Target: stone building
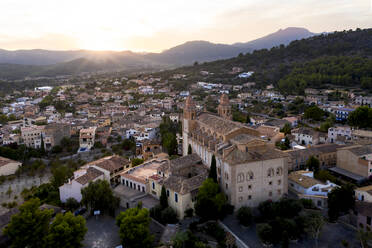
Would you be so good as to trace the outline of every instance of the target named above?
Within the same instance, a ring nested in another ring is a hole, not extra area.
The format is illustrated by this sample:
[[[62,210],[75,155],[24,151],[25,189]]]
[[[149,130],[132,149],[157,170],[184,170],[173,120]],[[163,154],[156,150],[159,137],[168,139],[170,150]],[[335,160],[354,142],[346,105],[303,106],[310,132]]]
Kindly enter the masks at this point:
[[[46,151],[52,150],[50,149],[55,146],[60,145],[61,141],[64,137],[69,138],[71,137],[71,126],[68,124],[60,124],[54,123],[56,124],[50,124],[44,127],[43,134],[44,147]]]
[[[256,130],[248,127],[241,123],[231,121],[231,110],[228,99],[226,95],[222,95],[218,109],[219,116],[206,112],[196,113],[196,108],[191,96],[187,97],[183,115],[183,155],[188,154],[188,147],[191,146],[192,152],[199,155],[203,163],[209,167],[211,163],[212,156],[215,155],[216,159],[218,181],[222,189],[228,198],[229,203],[235,206],[236,209],[242,206],[248,206],[255,207],[261,202],[267,200],[279,200],[288,190],[288,167],[287,154],[276,149],[273,144],[268,143],[260,137],[260,133]]]

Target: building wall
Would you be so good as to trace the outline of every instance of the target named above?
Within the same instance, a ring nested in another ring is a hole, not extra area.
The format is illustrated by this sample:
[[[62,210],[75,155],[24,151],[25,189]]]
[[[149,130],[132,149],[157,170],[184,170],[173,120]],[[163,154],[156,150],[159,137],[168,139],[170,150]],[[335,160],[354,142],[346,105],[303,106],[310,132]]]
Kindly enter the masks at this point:
[[[231,175],[227,181],[225,178],[225,184],[224,186],[229,196],[230,204],[234,205],[236,209],[237,209],[243,206],[257,207],[262,201],[271,200],[275,201],[279,200],[282,196],[288,192],[288,180],[287,182],[288,169],[286,161],[283,157],[279,159],[267,160],[255,162],[234,166],[230,166],[231,170]],[[274,175],[269,177],[268,174],[269,169],[274,169]],[[253,179],[250,180],[249,173],[253,173]],[[226,189],[226,184],[228,184],[230,189]]]
[[[67,202],[65,201],[69,198],[73,198],[80,202],[82,198],[81,189],[87,187],[88,185],[88,183],[84,185],[82,185],[76,181],[72,179],[70,183],[66,183],[63,185],[59,187],[60,197],[61,202]],[[104,176],[102,175],[91,181],[93,182],[99,180],[104,180]]]
[[[344,169],[353,173],[361,176],[366,177],[368,176],[368,166],[363,165],[358,162],[359,158],[347,149],[339,149],[337,152],[337,167]]]
[[[365,191],[363,191],[356,189],[355,192],[355,196],[357,200],[362,201],[368,202],[372,203],[372,195]]]
[[[260,202],[271,199],[275,201],[280,199],[285,194],[288,192],[288,183],[287,179],[288,171],[288,164],[287,159],[283,158],[271,160],[267,160],[234,166],[230,166],[228,163],[224,162],[220,156],[216,156],[217,177],[221,188],[227,196],[230,204],[234,205],[237,209],[242,206],[249,206],[253,207],[258,206]],[[184,155],[187,154],[187,149],[189,144],[191,145],[193,152],[197,153],[201,158],[204,164],[210,167],[213,152],[193,139],[190,138],[184,130],[183,135],[183,151]],[[254,179],[242,182],[243,183],[237,183],[237,177],[238,173],[243,173],[245,177],[250,170],[254,173]],[[282,174],[279,176],[270,177],[265,176],[269,168],[274,168],[275,174],[278,167],[282,167]],[[277,184],[280,179],[280,185]],[[269,184],[270,180],[273,184]],[[247,187],[251,185],[250,189]],[[271,191],[271,196],[269,195]]]

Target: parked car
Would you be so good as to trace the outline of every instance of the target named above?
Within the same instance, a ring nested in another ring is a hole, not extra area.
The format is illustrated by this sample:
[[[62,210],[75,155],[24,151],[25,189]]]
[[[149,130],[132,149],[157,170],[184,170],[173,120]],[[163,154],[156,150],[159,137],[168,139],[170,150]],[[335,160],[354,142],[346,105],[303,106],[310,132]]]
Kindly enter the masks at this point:
[[[81,208],[77,210],[74,212],[75,217],[76,216],[78,215],[82,215],[88,210],[86,208]]]

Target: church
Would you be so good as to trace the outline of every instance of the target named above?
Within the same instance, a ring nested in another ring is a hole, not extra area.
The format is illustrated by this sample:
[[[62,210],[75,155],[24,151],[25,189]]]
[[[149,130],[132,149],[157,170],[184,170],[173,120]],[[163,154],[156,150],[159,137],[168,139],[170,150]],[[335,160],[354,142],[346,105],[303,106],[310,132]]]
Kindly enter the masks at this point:
[[[223,94],[220,98],[220,102],[218,108],[218,115],[213,113],[205,112],[197,112],[195,104],[191,96],[187,97],[184,108],[182,124],[183,128],[183,156],[187,155],[190,146],[193,153],[199,155],[203,163],[210,168],[212,157],[215,154],[217,170],[217,177],[221,188],[227,196],[229,203],[237,209],[243,206],[255,207],[265,200],[278,200],[288,192],[288,158],[287,154],[275,148],[274,145],[261,138],[260,133],[256,130],[238,122],[232,121],[232,109],[227,95]]]

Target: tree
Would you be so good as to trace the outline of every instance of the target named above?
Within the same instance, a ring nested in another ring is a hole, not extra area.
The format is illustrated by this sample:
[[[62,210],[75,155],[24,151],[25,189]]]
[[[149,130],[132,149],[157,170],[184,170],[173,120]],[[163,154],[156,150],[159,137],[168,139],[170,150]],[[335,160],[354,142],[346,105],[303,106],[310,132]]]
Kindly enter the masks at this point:
[[[257,225],[257,233],[260,239],[264,244],[268,244],[268,245],[273,243],[272,236],[273,236],[273,232],[272,228],[269,224],[265,223],[262,223]]]
[[[70,197],[71,198],[67,198],[65,205],[66,209],[70,211],[72,211],[76,209],[80,206],[79,202],[74,198]]]
[[[116,223],[119,227],[119,233],[122,244],[129,248],[148,248],[152,247],[153,236],[150,233],[149,228],[150,220],[149,213],[147,209],[143,208],[135,207],[137,208],[132,208],[128,209],[124,212],[122,212],[118,215],[116,219]]]
[[[47,236],[50,222],[53,210],[39,210],[40,203],[40,199],[35,198],[28,201],[21,205],[19,209],[19,213],[12,216],[10,223],[6,226],[3,233],[9,237],[14,248],[22,248],[27,247],[34,248],[45,247],[45,237]]]
[[[115,215],[115,210],[119,207],[120,199],[114,196],[110,185],[107,181],[103,180],[98,180],[94,182],[90,182],[87,187],[81,189],[82,199],[81,203],[93,212],[95,210],[99,210],[102,212],[108,211],[111,215]]]
[[[137,166],[143,163],[145,161],[142,159],[138,158],[134,158],[131,160],[132,166],[133,167]]]
[[[324,111],[317,106],[311,106],[306,109],[304,113],[304,118],[307,119],[311,119],[315,121],[319,121],[323,120],[324,115]]]
[[[177,213],[170,207],[166,207],[168,208],[163,209],[161,213],[161,222],[165,224],[174,224],[178,222],[177,215]]]
[[[177,149],[178,145],[177,142],[176,135],[172,133],[167,133],[163,136],[162,141],[163,146],[167,151],[169,155],[172,155],[177,154]]]
[[[212,179],[213,179],[213,181],[217,183],[217,176],[216,161],[215,155],[212,155],[211,163],[210,172],[209,170],[209,175],[208,177]]]
[[[160,202],[160,206],[161,204],[162,209],[164,209],[168,207],[168,198],[166,192],[166,190],[163,184],[161,191]]]
[[[281,130],[281,132],[282,132],[286,135],[292,134],[291,133],[291,125],[288,123],[286,123]]]
[[[49,233],[46,237],[47,243],[47,247],[60,248],[69,247],[74,248],[78,248],[82,247],[82,242],[87,231],[85,218],[81,216],[74,216],[70,211],[65,214],[57,214],[55,219],[51,224]]]
[[[237,212],[237,219],[238,219],[240,224],[245,226],[249,226],[251,224],[252,220],[252,213],[250,208],[248,207],[244,207],[243,205]]]
[[[72,177],[73,175],[73,171],[68,167],[64,165],[60,165],[58,162],[51,171],[52,173],[52,177],[51,182],[53,186],[57,189],[62,185],[68,181],[68,179]]]
[[[203,183],[198,192],[197,199],[195,206],[195,211],[198,216],[205,220],[210,220],[214,219],[223,218],[224,212],[227,202],[226,198],[222,192],[220,192],[219,185],[212,180],[214,179],[208,178]]]
[[[190,143],[188,146],[188,150],[187,154],[189,155],[192,154],[192,149]]]
[[[325,223],[325,221],[322,215],[317,213],[313,213],[306,217],[305,230],[314,238],[315,242],[315,247],[318,247],[318,239],[321,232],[321,230]]]
[[[328,216],[331,222],[332,221],[336,221],[342,212],[343,213],[344,213],[353,208],[355,203],[354,190],[354,186],[350,184],[346,184],[339,187],[337,187],[332,190],[328,195]]]
[[[309,156],[311,157],[307,160],[306,164],[306,168],[307,168],[312,171],[313,171],[315,175],[316,174],[319,172],[319,168],[320,164],[318,159],[313,156]]]
[[[359,107],[355,110],[349,114],[348,121],[349,125],[360,128],[371,128],[372,126],[372,108],[370,108],[367,106],[363,106]]]

